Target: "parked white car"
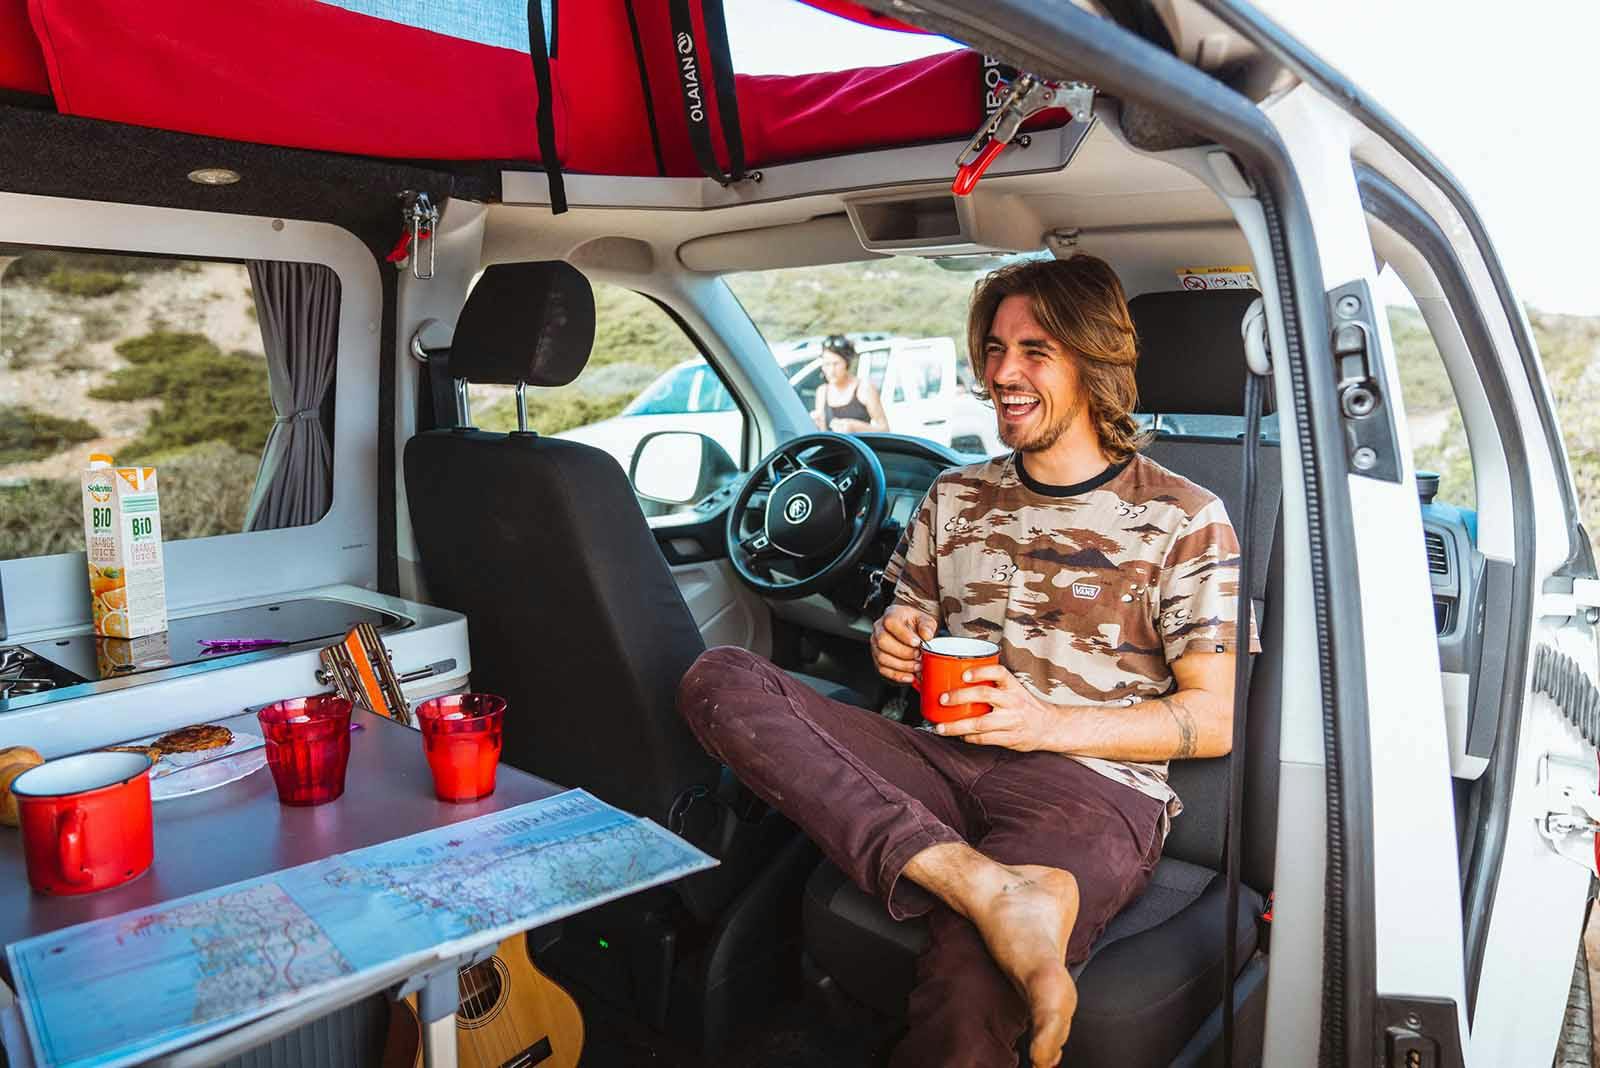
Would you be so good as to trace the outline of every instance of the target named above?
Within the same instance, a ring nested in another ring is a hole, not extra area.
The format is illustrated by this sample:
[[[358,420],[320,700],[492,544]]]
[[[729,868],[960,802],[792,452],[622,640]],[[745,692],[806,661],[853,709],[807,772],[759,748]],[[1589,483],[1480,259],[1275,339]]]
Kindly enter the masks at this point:
[[[973,395],[970,369],[958,356],[953,339],[947,337],[912,339],[878,334],[850,335],[858,349],[857,373],[879,390],[891,432],[923,438],[975,456],[995,454],[1005,448],[998,440],[993,409]],[[614,417],[554,435],[602,448],[627,469],[639,441],[658,430],[693,430],[715,439],[733,457],[739,457],[743,420],[724,384],[703,358],[694,357],[669,368]],[[773,352],[808,413],[814,408],[816,392],[823,384],[819,345],[806,340],[775,345]]]

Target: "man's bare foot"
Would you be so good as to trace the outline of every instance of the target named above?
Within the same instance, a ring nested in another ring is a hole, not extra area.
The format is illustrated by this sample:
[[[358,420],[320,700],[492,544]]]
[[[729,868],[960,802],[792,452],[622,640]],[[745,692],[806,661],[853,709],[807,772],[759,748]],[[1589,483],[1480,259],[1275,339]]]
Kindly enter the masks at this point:
[[[1076,879],[1066,870],[1038,865],[1002,866],[1008,876],[985,901],[973,902],[968,914],[1001,970],[1012,979],[1029,1004],[1032,1024],[1030,1058],[1034,1068],[1053,1068],[1058,1064],[1077,1004],[1076,987],[1064,964],[1068,941],[1077,917],[1079,901]]]
[[[931,892],[976,926],[995,962],[1029,1003],[1032,1028],[1030,1058],[1033,1068],[1054,1068],[1059,1062],[1077,1004],[1076,988],[1064,964],[1068,941],[1078,916],[1079,896],[1075,877],[1066,870],[1042,865],[1001,865],[961,841],[930,846],[911,857],[902,873]]]

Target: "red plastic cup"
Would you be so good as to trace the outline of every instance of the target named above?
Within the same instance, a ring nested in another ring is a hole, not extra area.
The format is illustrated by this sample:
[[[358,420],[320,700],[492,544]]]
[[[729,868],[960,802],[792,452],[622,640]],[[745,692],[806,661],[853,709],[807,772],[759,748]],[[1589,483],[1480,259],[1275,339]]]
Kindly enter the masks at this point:
[[[18,776],[11,785],[18,804],[28,882],[40,893],[54,895],[77,895],[113,887],[137,877],[150,867],[153,856],[152,806],[149,777],[150,759],[141,753],[92,752],[50,761]]]
[[[496,771],[502,749],[503,719],[507,701],[495,695],[470,693],[442,696],[425,701],[416,708],[426,756],[433,775],[437,799],[449,802],[468,802],[490,795],[494,792]]]
[[[350,746],[351,702],[337,695],[318,695],[281,701],[263,707],[257,714],[265,742],[266,756],[282,805],[311,806],[335,800],[343,793]]]

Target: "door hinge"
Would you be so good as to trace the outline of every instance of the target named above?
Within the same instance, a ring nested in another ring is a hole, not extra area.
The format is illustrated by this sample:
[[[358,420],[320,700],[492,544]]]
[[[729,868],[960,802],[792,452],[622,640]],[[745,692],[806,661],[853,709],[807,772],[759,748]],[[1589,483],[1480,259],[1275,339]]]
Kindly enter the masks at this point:
[[[1546,754],[1540,757],[1538,765],[1538,788],[1541,798],[1537,819],[1539,832],[1559,855],[1596,874],[1595,833],[1600,827],[1600,793],[1596,793],[1599,776],[1595,761]]]
[[[1579,617],[1590,623],[1600,622],[1600,580],[1589,578],[1572,578],[1569,591],[1544,591],[1539,598],[1538,615],[1542,617],[1555,617],[1568,619]]]

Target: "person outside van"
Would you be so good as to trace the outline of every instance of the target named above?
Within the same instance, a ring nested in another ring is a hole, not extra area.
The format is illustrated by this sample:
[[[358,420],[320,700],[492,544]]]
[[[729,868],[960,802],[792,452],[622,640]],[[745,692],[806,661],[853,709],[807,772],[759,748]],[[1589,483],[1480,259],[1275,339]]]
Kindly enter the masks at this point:
[[[821,367],[826,382],[817,392],[813,419],[820,430],[842,433],[859,433],[869,431],[887,431],[889,426],[878,392],[872,385],[856,376],[857,354],[851,342],[842,335],[830,335],[823,343]]]

